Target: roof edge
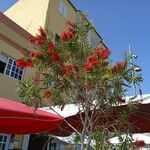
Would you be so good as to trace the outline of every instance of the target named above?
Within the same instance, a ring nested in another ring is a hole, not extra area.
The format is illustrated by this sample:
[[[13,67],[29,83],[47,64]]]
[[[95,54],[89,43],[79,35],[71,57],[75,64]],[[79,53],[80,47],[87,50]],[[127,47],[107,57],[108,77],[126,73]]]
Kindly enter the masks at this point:
[[[27,40],[31,37],[34,35],[32,35],[24,29],[9,18],[1,12],[0,13],[0,21],[10,28],[11,29],[17,33],[25,39]]]
[[[68,1],[72,7],[73,7],[75,11],[78,11],[71,1],[69,0]]]

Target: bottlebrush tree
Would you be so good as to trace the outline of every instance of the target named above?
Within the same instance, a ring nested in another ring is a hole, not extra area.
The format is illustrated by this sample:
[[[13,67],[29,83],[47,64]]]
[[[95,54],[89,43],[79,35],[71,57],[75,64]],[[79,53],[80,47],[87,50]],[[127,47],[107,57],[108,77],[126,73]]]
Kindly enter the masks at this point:
[[[79,109],[79,115],[84,111],[84,115],[80,115],[83,128],[77,133],[81,143],[81,149],[88,148],[91,144],[91,140],[97,149],[108,149],[113,145],[108,142],[108,138],[111,135],[121,135],[122,133],[130,133],[130,125],[128,125],[128,116],[132,111],[132,102],[129,103],[129,109],[114,114],[112,107],[126,103],[124,98],[126,91],[130,88],[129,86],[133,80],[135,84],[141,81],[141,77],[135,77],[132,72],[134,68],[130,68],[128,56],[114,65],[112,65],[112,61],[110,60],[111,50],[104,46],[92,48],[87,39],[87,33],[94,28],[90,24],[83,21],[79,24],[74,24],[68,21],[65,30],[61,33],[59,41],[55,41],[54,36],[40,27],[38,35],[30,39],[30,42],[37,45],[34,51],[32,51],[24,56],[24,58],[17,60],[17,65],[21,68],[32,67],[35,71],[35,75],[26,80],[21,81],[19,85],[19,95],[26,104],[38,108],[46,105],[50,107],[58,105],[63,110],[66,104],[75,104]],[[131,143],[129,139],[127,143]],[[87,142],[85,144],[85,138]]]

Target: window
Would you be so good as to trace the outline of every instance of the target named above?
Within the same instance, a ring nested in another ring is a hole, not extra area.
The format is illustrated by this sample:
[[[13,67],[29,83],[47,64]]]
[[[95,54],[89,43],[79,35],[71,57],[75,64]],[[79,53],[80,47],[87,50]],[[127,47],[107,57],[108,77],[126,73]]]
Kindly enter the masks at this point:
[[[53,142],[49,142],[47,148],[47,150],[56,150],[57,146],[57,144]]]
[[[66,18],[67,18],[68,10],[67,8],[62,1],[63,0],[60,0],[59,7],[59,12]]]
[[[95,32],[91,31],[90,31],[87,33],[87,38],[86,38],[88,43],[93,47],[91,48],[96,48],[99,44],[101,40],[96,33],[95,35]]]
[[[3,73],[3,75],[6,67],[7,60],[7,57],[1,54],[0,55],[0,73]]]
[[[87,36],[86,38],[89,44],[91,44],[91,31],[88,31]]]
[[[4,134],[0,134],[0,150],[7,150],[8,148],[8,147],[10,140],[10,135]]]
[[[16,62],[15,59],[12,58],[7,56],[8,55],[6,55],[2,53],[0,53],[0,73],[7,75],[18,80],[22,80],[23,74],[24,71],[16,66]]]
[[[60,43],[60,37],[56,32],[55,34],[55,41],[59,43]]]

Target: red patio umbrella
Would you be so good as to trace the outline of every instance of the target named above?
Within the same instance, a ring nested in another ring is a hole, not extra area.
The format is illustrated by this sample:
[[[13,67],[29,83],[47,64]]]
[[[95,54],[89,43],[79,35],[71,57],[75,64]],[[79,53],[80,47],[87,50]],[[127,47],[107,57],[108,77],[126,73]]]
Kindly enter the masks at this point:
[[[137,108],[134,113],[132,113],[129,117],[129,122],[133,128],[132,133],[143,133],[150,132],[150,103],[146,104],[136,104]],[[79,114],[75,114],[77,115],[70,116],[65,118],[66,121],[72,126],[74,127],[72,129],[64,120],[61,125],[56,129],[50,132],[51,134],[56,135],[63,136],[67,136],[71,135],[74,131],[73,129],[74,128],[77,130],[80,131],[82,130],[82,122]],[[109,124],[113,123],[113,121],[118,118],[116,118],[116,114],[119,112],[120,113],[127,109],[127,105],[122,105],[124,106],[120,106],[112,107],[113,110],[113,114],[109,117],[109,115],[107,119],[105,117],[105,120],[107,120]],[[102,124],[101,120],[104,120],[103,116],[100,116],[98,120],[97,125],[103,125],[104,121]],[[84,116],[84,113],[81,114]],[[114,118],[114,119],[111,118],[115,117]],[[110,130],[111,132],[111,129]]]
[[[74,131],[73,127],[74,128],[79,131],[83,130],[82,129],[82,123],[80,117],[78,113],[75,115],[64,118],[49,112],[47,112],[37,109],[35,112],[33,107],[29,107],[23,104],[6,99],[2,98],[0,98],[0,133],[22,134],[29,134],[41,132],[46,132],[46,131],[54,135],[59,136],[67,136],[71,135]],[[133,133],[141,133],[150,132],[150,104],[139,104],[136,110],[133,114],[129,116],[129,121],[133,127]],[[113,107],[113,115],[115,116],[116,113],[121,112],[127,109],[127,105],[123,105],[125,106],[121,106]],[[101,120],[104,118],[100,117],[99,120],[98,125],[102,124]],[[108,117],[109,123],[111,124],[113,120]],[[83,117],[84,116],[84,112],[82,112]],[[71,124],[73,128],[70,127]],[[70,125],[67,124],[69,123]]]
[[[0,98],[0,133],[23,134],[29,134],[54,130],[63,122],[63,117],[61,117],[55,114],[46,112],[38,109],[36,110],[32,107],[30,107],[20,103],[8,99],[2,98]]]

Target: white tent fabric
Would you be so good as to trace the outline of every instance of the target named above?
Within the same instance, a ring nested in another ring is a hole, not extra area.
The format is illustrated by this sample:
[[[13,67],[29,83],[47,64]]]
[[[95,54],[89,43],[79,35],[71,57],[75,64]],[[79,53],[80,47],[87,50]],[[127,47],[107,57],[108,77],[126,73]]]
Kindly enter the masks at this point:
[[[67,104],[69,105],[65,105],[64,109],[62,111],[60,107],[56,106],[51,109],[48,107],[39,108],[41,109],[48,112],[54,113],[58,112],[57,113],[63,117],[68,117],[74,115],[76,115],[79,111],[78,105],[77,107],[75,104]],[[142,97],[139,95],[132,101],[136,101],[143,104],[150,103],[150,94],[143,94]],[[128,103],[129,99],[134,96],[128,96],[124,99],[126,99],[126,103]]]
[[[135,142],[137,140],[142,140],[146,143],[144,144],[150,144],[150,136],[149,136],[145,134],[133,134],[132,139],[133,137],[133,142]],[[113,144],[119,144],[120,142],[118,137],[113,137],[115,138],[112,138],[108,141],[111,142]],[[122,135],[122,138],[125,138],[125,135]]]
[[[58,114],[65,118],[66,117],[72,116],[77,114],[79,111],[78,106],[77,106],[73,104],[67,104],[69,105],[65,105],[64,109],[62,111],[61,108],[57,106],[53,107],[52,106],[52,110],[50,107],[47,107],[39,108],[45,111],[53,113]]]
[[[132,101],[138,102],[144,104],[150,103],[150,94],[143,94],[142,96],[138,95],[137,94],[137,98],[136,96]],[[128,100],[134,97],[132,96],[128,96],[124,99],[126,99],[126,103],[127,103],[130,101]]]

